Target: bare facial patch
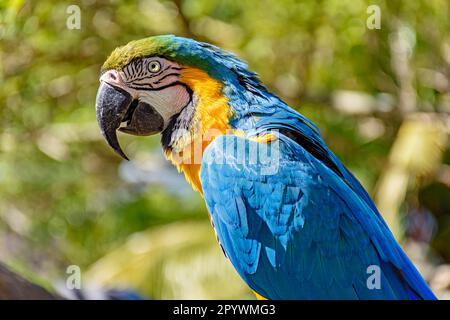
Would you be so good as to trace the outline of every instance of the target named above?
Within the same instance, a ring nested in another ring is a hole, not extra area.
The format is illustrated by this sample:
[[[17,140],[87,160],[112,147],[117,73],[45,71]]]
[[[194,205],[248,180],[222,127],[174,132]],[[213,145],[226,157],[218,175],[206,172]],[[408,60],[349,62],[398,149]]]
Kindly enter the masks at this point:
[[[191,100],[191,95],[187,86],[180,81],[180,77],[182,66],[172,61],[158,57],[150,57],[133,61],[124,67],[119,73],[126,87],[132,90],[134,97],[151,106],[162,116],[165,129],[172,116],[179,113]]]
[[[122,69],[124,82],[131,88],[138,90],[159,90],[172,84],[180,80],[179,79],[182,68],[179,64],[160,57],[151,57],[136,60],[131,62]]]

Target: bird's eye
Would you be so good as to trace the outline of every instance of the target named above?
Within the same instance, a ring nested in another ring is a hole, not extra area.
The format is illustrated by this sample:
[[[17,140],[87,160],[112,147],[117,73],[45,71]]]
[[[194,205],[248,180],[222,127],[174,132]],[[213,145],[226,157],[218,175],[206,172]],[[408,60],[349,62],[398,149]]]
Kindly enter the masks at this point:
[[[161,64],[157,61],[152,61],[150,62],[149,62],[148,66],[148,70],[153,73],[155,73],[159,71],[160,71],[161,67]]]

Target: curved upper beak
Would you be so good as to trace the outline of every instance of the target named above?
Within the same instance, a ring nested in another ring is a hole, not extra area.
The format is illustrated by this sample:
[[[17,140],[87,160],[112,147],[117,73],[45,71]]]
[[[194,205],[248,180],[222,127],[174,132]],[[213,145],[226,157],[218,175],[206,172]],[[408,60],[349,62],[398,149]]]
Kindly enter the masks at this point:
[[[122,150],[118,141],[116,130],[119,128],[133,100],[132,95],[122,89],[116,87],[104,82],[102,80],[97,94],[96,101],[96,116],[100,129],[108,144],[122,157],[128,160],[128,158]]]
[[[96,101],[96,116],[100,129],[108,144],[123,158],[129,160],[121,148],[117,136],[117,130],[126,133],[134,135],[151,135],[162,131],[164,126],[164,121],[162,116],[150,105],[142,101],[134,100],[131,94],[126,90],[102,80],[97,94]],[[126,122],[126,127],[121,127],[122,122]]]

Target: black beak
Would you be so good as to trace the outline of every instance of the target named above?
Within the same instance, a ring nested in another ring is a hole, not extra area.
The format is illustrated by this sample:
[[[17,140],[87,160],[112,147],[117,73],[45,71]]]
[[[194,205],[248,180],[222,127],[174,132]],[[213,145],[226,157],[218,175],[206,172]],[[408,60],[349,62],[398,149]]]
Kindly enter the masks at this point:
[[[120,126],[123,119],[133,99],[129,93],[121,89],[112,86],[102,81],[96,97],[96,117],[102,133],[109,145],[123,158],[129,160],[121,148],[118,141],[116,131]]]
[[[120,156],[127,160],[129,160],[121,148],[118,140],[116,131],[119,130],[125,133],[136,135],[150,135],[163,131],[164,121],[161,115],[151,106],[145,103],[134,100],[130,94],[124,90],[113,86],[102,81],[96,97],[96,114],[98,123],[100,127],[101,131],[107,142]],[[126,127],[120,127],[122,122],[128,122]]]

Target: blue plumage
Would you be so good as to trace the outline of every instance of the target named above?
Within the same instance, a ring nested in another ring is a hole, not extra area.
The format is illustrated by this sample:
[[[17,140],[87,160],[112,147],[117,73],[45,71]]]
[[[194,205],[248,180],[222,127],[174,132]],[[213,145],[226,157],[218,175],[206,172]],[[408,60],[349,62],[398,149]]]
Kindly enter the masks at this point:
[[[384,223],[367,202],[335,173],[290,138],[280,134],[278,144],[272,143],[272,152],[280,155],[279,169],[276,174],[266,175],[261,174],[262,167],[260,163],[241,163],[239,153],[248,154],[256,142],[236,136],[223,136],[218,138],[207,148],[201,170],[201,177],[205,198],[219,239],[227,255],[241,276],[254,291],[269,299],[433,299],[434,295],[398,245]],[[373,264],[381,268],[381,289],[369,289],[366,283],[369,276],[366,269]],[[225,160],[217,163],[217,157]]]

